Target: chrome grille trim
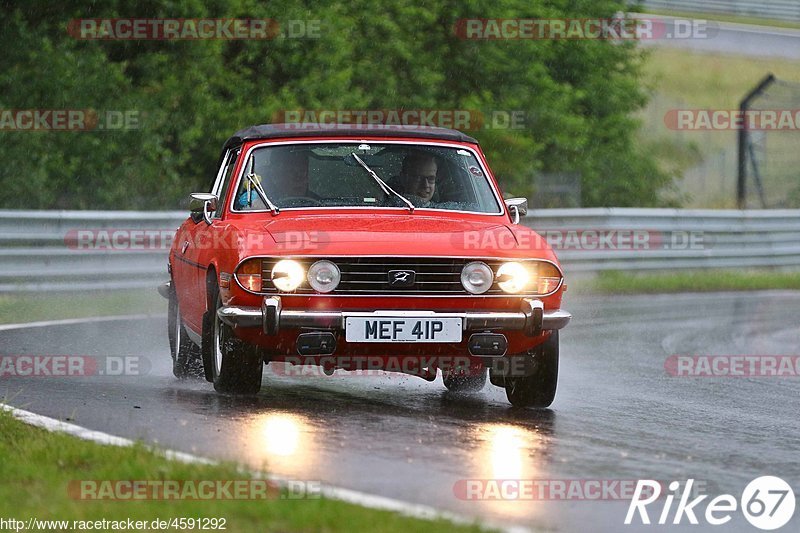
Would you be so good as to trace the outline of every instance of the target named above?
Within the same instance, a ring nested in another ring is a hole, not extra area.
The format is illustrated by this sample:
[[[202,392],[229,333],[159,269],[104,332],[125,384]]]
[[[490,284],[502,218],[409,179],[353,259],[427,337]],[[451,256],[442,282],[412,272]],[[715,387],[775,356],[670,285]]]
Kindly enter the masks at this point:
[[[250,256],[239,263],[258,257],[264,261],[262,272],[264,287],[262,291],[257,293],[244,288],[238,282],[238,278],[234,276],[240,288],[248,293],[264,295],[305,296],[334,297],[339,296],[367,297],[371,296],[420,297],[466,297],[473,298],[490,297],[517,298],[534,296],[539,297],[546,297],[555,293],[562,287],[564,280],[562,271],[554,262],[544,259],[466,257],[380,256],[366,256],[355,258],[351,256]],[[471,261],[485,261],[495,273],[500,264],[509,261],[517,261],[523,263],[539,262],[553,264],[561,274],[561,280],[554,290],[546,294],[531,292],[520,294],[510,294],[503,291],[495,283],[487,293],[480,295],[469,294],[461,285],[460,276],[462,267]],[[336,290],[326,294],[316,293],[305,280],[296,291],[289,293],[278,291],[271,282],[271,266],[281,259],[292,259],[301,263],[306,270],[315,261],[325,259],[332,261],[339,267],[342,273],[342,280]],[[388,270],[408,269],[416,271],[416,281],[413,287],[391,288],[388,284]],[[451,276],[443,280],[438,276]],[[428,279],[436,275],[436,279]],[[355,270],[360,267],[367,269]]]

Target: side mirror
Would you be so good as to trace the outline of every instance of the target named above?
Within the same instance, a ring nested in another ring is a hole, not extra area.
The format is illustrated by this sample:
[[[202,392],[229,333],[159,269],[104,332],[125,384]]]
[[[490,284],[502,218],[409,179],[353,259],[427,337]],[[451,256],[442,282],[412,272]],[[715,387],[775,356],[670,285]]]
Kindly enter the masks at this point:
[[[509,198],[504,200],[504,202],[511,213],[513,213],[513,223],[518,224],[521,216],[527,215],[528,209],[528,205],[527,198]]]
[[[203,220],[209,225],[212,223],[211,218],[211,213],[217,210],[218,197],[209,193],[192,193],[190,196],[190,204],[189,202],[190,215],[192,219],[196,224]]]

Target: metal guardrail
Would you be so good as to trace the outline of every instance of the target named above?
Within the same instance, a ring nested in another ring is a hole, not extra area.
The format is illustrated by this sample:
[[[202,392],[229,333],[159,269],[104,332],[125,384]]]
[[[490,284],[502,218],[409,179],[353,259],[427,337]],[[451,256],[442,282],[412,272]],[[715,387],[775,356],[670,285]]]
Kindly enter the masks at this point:
[[[0,292],[60,290],[111,289],[153,287],[167,278],[166,260],[169,246],[138,250],[126,250],[81,246],[77,239],[80,229],[95,232],[102,230],[141,230],[173,232],[187,217],[187,212],[95,211],[30,211],[0,210]]]
[[[535,229],[553,244],[567,274],[574,272],[592,273],[607,270],[645,271],[659,269],[689,269],[757,267],[800,268],[800,210],[700,210],[613,208],[541,209],[522,219],[522,223]],[[0,210],[0,292],[62,290],[110,289],[152,287],[167,279],[166,258],[172,233],[188,215],[184,212],[80,211],[18,211]],[[150,235],[161,233],[167,238],[159,246],[136,249],[81,245],[78,235],[79,230],[99,231],[124,230],[149,230]],[[645,237],[647,246],[625,246],[626,237],[633,232]],[[693,245],[687,243],[690,237],[696,238]]]
[[[697,210],[675,209],[609,208],[589,208],[585,209],[558,209],[538,210],[523,219],[523,223],[539,232],[552,243],[566,272],[597,272],[605,270],[644,271],[655,270],[767,267],[784,268],[800,268],[800,210]],[[613,231],[630,233],[635,232],[647,241],[638,245],[625,246],[625,235],[620,239]],[[610,238],[611,246],[596,243],[592,236],[592,230]]]
[[[669,0],[642,0],[634,3],[638,3],[646,8],[667,10],[679,12],[692,12],[715,13],[754,17],[795,22],[800,22],[800,3],[796,0]]]

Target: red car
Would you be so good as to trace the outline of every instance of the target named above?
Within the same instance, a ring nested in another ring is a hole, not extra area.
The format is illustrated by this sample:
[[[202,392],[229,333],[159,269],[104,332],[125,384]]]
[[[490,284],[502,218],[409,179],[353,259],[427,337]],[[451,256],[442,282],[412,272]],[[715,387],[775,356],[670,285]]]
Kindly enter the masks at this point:
[[[169,300],[169,334],[175,376],[182,377],[201,371],[220,393],[255,394],[260,390],[265,363],[312,365],[330,375],[337,369],[399,371],[433,381],[441,370],[445,387],[456,392],[483,389],[488,374],[492,384],[504,388],[512,405],[546,407],[553,401],[557,384],[560,330],[572,317],[560,307],[565,285],[557,258],[544,240],[518,221],[527,211],[526,199],[504,199],[476,140],[460,132],[443,128],[391,126],[257,125],[237,132],[224,145],[218,171],[209,193],[192,193],[191,216],[179,228],[168,257],[171,281],[159,289]]]

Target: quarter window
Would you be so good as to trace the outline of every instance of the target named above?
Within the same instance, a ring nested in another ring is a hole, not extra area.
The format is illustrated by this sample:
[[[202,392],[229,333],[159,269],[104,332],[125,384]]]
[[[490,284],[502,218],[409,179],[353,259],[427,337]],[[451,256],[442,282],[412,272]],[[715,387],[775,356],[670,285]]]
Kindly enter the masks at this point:
[[[229,189],[231,185],[231,179],[236,162],[241,149],[239,148],[228,152],[224,166],[221,181],[221,185],[218,191],[218,198],[219,198],[217,210],[213,214],[213,218],[220,218],[224,210],[224,203]]]

